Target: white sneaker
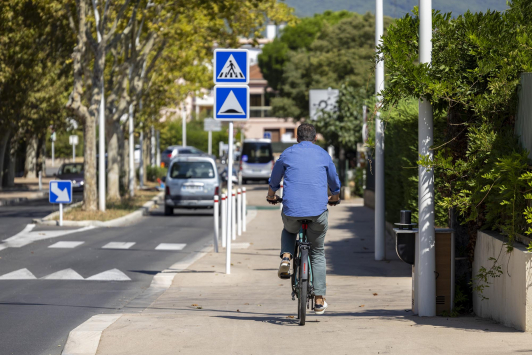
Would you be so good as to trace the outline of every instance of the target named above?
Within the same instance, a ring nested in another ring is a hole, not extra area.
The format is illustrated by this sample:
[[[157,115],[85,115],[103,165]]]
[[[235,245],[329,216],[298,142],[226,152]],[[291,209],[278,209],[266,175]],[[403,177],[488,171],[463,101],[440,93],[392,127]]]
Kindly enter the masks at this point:
[[[279,267],[278,273],[278,277],[283,279],[290,278],[290,258],[283,258]]]
[[[328,306],[327,302],[324,299],[324,304],[322,305],[315,304],[314,308],[315,312],[315,314],[320,315],[324,314],[324,313]]]

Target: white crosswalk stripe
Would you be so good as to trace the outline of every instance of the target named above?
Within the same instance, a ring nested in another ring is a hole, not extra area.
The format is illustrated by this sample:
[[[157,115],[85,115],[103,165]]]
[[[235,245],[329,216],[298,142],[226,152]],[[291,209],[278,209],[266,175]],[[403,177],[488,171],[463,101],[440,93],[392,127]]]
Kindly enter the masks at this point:
[[[63,248],[67,249],[74,248],[80,245],[84,244],[84,242],[82,241],[61,241],[48,246],[48,248]]]
[[[157,250],[181,250],[185,248],[186,244],[182,243],[161,243],[154,249]]]
[[[128,249],[132,247],[132,246],[136,244],[135,242],[110,242],[108,243],[101,248],[104,249]]]

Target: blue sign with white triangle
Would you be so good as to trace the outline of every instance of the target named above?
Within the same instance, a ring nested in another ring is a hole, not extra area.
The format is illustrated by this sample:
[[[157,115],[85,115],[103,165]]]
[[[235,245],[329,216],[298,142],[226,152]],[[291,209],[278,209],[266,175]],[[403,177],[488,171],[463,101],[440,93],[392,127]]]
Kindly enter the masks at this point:
[[[217,120],[237,121],[242,120],[247,120],[249,117],[249,105],[250,95],[248,86],[241,86],[236,85],[232,86],[214,86],[214,118]]]
[[[249,54],[247,49],[216,49],[214,52],[214,75],[213,79],[215,84],[249,84]]]
[[[66,180],[60,180],[56,181],[50,181],[49,186],[49,202],[57,204],[61,203],[68,204],[72,203],[72,181]]]

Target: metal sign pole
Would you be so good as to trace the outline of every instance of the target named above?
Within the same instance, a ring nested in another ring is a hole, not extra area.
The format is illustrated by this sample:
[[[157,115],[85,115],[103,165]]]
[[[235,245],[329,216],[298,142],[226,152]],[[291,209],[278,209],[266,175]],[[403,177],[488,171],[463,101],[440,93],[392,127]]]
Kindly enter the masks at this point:
[[[210,129],[208,132],[208,154],[211,155],[212,155],[212,132]]]
[[[63,204],[61,203],[60,202],[59,207],[60,213],[59,226],[63,226]]]
[[[233,121],[229,121],[228,153],[228,157],[227,192],[228,199],[227,206],[227,230],[226,237],[227,235],[226,248],[226,274],[230,274],[231,262],[231,244],[232,208],[233,201],[232,196],[232,180],[233,150]]]
[[[186,139],[186,124],[187,126],[186,117],[186,108],[183,102],[182,107],[182,145],[184,148],[187,144]]]

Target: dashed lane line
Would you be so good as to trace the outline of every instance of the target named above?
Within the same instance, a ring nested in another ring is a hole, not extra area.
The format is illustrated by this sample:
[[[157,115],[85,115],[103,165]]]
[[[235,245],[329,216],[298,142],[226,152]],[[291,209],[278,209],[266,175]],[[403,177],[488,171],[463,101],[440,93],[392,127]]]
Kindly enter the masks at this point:
[[[182,243],[161,243],[154,249],[157,250],[182,250],[185,248],[186,244]]]
[[[61,241],[48,246],[48,248],[52,248],[71,249],[81,245],[85,243],[84,241]]]
[[[101,248],[104,249],[128,249],[132,247],[132,246],[136,244],[135,242],[110,242],[108,243]]]

